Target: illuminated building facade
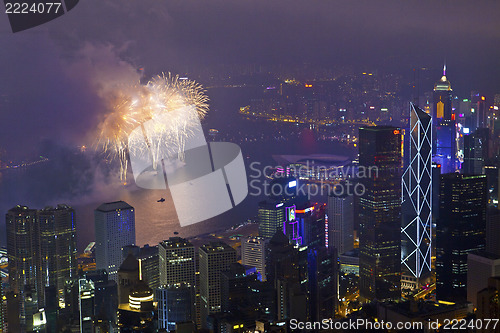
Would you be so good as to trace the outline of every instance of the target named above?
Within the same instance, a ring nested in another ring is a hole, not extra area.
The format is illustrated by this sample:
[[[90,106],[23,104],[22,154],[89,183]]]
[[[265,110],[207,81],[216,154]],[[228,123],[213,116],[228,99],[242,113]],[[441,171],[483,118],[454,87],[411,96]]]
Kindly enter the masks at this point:
[[[118,279],[117,273],[123,259],[122,254],[122,248],[131,244],[135,244],[136,240],[135,229],[135,213],[134,208],[125,202],[121,201],[101,204],[94,212],[95,224],[95,234],[96,242],[95,246],[96,264],[96,269],[104,269],[109,273],[109,278],[115,281]]]
[[[159,285],[159,279],[160,281],[159,272],[159,253],[158,246],[152,246],[146,245],[141,248],[138,257],[139,262],[140,260],[141,273],[141,277],[148,285],[154,291]]]
[[[156,309],[154,303],[154,294],[144,281],[141,280],[135,284],[130,291],[128,303],[122,304],[119,305],[118,314],[118,324],[120,331],[125,333],[132,332],[137,332],[150,333],[157,332],[157,318]]]
[[[194,321],[192,290],[194,286],[187,284],[173,284],[166,286],[161,286],[156,289],[156,297],[158,312],[158,329],[165,329],[168,331],[175,331],[177,323],[182,323]]]
[[[313,204],[307,203],[305,204],[301,204],[295,211],[296,219],[298,223],[298,233],[296,237],[301,241],[298,245],[306,246],[309,248],[317,248],[326,246],[325,224],[327,223],[326,218],[326,204]]]
[[[39,255],[36,222],[36,218],[37,210],[18,205],[7,212],[6,217],[7,245],[9,280],[9,284],[12,291],[16,293],[22,292],[25,286],[31,286],[37,290],[41,289],[41,285],[37,281],[37,269],[40,267],[38,263],[39,259]]]
[[[446,78],[446,66],[444,66],[443,75],[440,80],[435,83],[433,97],[434,97],[433,112],[433,130],[432,137],[435,139],[432,141],[433,145],[432,149],[434,154],[436,155],[435,160],[442,165],[442,173],[454,172],[457,167],[456,121],[452,106],[452,90],[450,81]]]
[[[263,201],[259,203],[258,213],[259,231],[259,235],[269,239],[273,237],[275,233],[279,230],[283,230],[283,225],[286,220],[286,208],[282,202],[273,202]]]
[[[326,318],[333,318],[338,305],[338,291],[339,293],[338,276],[337,253],[335,249],[329,251],[325,248],[309,248],[307,255],[308,278],[309,310],[309,314],[310,318],[316,321],[320,321]]]
[[[303,241],[302,235],[300,231],[300,226],[296,211],[297,211],[296,207],[297,206],[293,205],[286,208],[286,219],[283,223],[282,232],[287,235],[291,243],[295,244],[302,245]]]
[[[328,223],[328,248],[333,247],[337,249],[338,254],[342,254],[351,251],[354,247],[354,240],[353,235],[354,219],[353,196],[346,193],[338,195],[332,192],[328,197],[327,209]]]
[[[55,286],[58,294],[61,298],[64,294],[64,288],[66,283],[77,278],[76,242],[75,213],[73,208],[66,205],[58,205],[56,208],[48,207],[38,211],[38,219],[40,238],[40,259],[41,283],[46,286]]]
[[[229,269],[231,264],[232,263],[236,262],[236,250],[222,242],[212,242],[212,243],[204,245],[199,249],[199,261],[200,283],[201,313],[202,326],[206,327],[208,315],[214,313],[221,311],[221,282],[220,280],[221,272]]]
[[[485,158],[485,154],[487,156],[488,145],[487,144],[487,137],[486,139],[481,136],[481,130],[476,130],[476,132],[468,135],[463,135],[464,143],[464,160],[461,172],[465,174],[484,174]]]
[[[432,118],[438,120],[447,119],[451,119],[452,115],[452,90],[450,81],[446,78],[446,64],[443,69],[443,75],[440,80],[435,83],[433,96],[434,98],[433,113]]]
[[[432,117],[414,104],[410,104],[409,165],[402,176],[402,214],[401,237],[401,262],[404,269],[417,279],[431,271],[432,241],[432,170]]]
[[[158,247],[160,271],[160,285],[169,285],[173,284],[186,283],[192,286],[195,286],[195,275],[196,271],[195,254],[195,246],[185,239],[178,237],[172,237],[160,243]]]
[[[370,177],[361,178],[360,182],[365,188],[364,194],[358,197],[359,201],[359,210],[360,232],[359,242],[360,282],[360,297],[365,300],[395,300],[400,299],[401,295],[400,285],[401,281],[401,239],[400,235],[401,223],[401,133],[400,128],[386,126],[366,127],[359,129],[359,165],[367,170],[375,165],[378,171]]]
[[[95,289],[93,281],[85,279],[79,279],[78,284],[78,297],[79,313],[80,333],[93,333],[94,331],[93,319],[94,315],[94,295]]]
[[[466,301],[467,269],[467,254],[485,249],[485,233],[487,198],[486,181],[486,175],[466,175],[455,173],[441,175],[439,199],[440,203],[439,212],[439,219],[437,223],[436,248],[436,296],[438,300],[461,302]]]
[[[241,244],[241,251],[242,263],[243,265],[255,267],[260,277],[260,281],[266,281],[266,251],[267,243],[265,237],[256,237],[248,236],[250,237],[243,238]]]
[[[34,311],[36,310],[38,301],[43,301],[43,299],[37,299],[42,290],[40,266],[40,259],[39,242],[36,213],[38,212],[25,206],[18,205],[7,212],[6,217],[7,246],[9,281],[9,285],[17,301],[8,301],[9,313],[13,311],[19,314],[17,322],[17,316],[15,317],[16,323],[9,320],[11,327],[15,327],[26,331],[32,329]]]

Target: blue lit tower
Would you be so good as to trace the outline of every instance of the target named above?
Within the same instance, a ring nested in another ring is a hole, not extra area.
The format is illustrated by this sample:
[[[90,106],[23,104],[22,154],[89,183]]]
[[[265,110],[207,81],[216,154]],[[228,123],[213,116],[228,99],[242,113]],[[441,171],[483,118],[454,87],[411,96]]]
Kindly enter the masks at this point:
[[[456,143],[456,126],[455,115],[452,108],[452,90],[450,81],[446,78],[446,64],[443,70],[443,75],[440,80],[435,83],[433,97],[434,95],[433,114],[433,139],[433,152],[436,156],[436,161],[442,165],[442,173],[454,172],[457,168],[456,155],[457,150]]]
[[[111,280],[117,281],[117,273],[123,259],[122,254],[122,248],[131,244],[135,244],[136,240],[135,231],[135,215],[134,208],[125,202],[121,201],[101,204],[94,212],[95,222],[95,233],[96,243],[95,247],[96,259],[96,269],[105,269],[108,273]]]
[[[415,277],[419,279],[431,270],[432,242],[432,129],[432,117],[414,104],[410,104],[410,111],[409,156],[410,160],[409,165],[403,174],[402,191],[401,262],[404,268]]]

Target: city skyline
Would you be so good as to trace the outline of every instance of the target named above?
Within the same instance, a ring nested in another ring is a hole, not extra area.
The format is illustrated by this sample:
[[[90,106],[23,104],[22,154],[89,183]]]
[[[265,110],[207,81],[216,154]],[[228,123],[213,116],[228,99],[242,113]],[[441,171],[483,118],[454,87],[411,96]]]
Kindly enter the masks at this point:
[[[0,333],[106,332],[251,333],[310,331],[396,331],[431,332],[458,322],[473,332],[489,324],[488,332],[499,331],[500,258],[500,20],[500,3],[484,0],[424,1],[362,0],[358,3],[244,0],[185,1],[129,0],[63,0],[63,15],[38,26],[16,32],[17,17],[27,23],[49,3],[33,5],[28,14],[9,13],[10,2],[0,17],[0,111],[0,255]]]

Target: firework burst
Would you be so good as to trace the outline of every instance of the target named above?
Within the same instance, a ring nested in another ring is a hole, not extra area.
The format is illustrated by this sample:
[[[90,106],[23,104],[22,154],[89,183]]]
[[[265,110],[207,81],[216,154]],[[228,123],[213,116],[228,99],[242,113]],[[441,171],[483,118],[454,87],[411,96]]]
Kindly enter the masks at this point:
[[[157,169],[160,160],[165,156],[175,156],[182,161],[185,142],[192,134],[192,130],[206,114],[208,110],[208,99],[201,85],[193,81],[181,79],[177,76],[173,76],[169,73],[160,75],[149,81],[147,85],[130,86],[117,89],[112,98],[108,98],[108,112],[101,123],[98,146],[112,157],[117,158],[120,163],[120,179],[125,181],[128,167],[128,153],[132,151],[137,154],[149,155],[153,162],[153,168]],[[129,136],[132,131],[140,126],[145,137],[130,140]],[[194,107],[197,112],[189,114],[176,111],[189,106]]]

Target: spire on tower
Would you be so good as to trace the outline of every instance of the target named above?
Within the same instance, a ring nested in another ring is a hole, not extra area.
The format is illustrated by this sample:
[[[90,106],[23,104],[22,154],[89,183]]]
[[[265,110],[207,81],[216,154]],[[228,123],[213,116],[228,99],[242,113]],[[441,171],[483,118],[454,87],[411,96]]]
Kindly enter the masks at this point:
[[[443,72],[443,76],[446,76],[446,63],[444,63]]]

